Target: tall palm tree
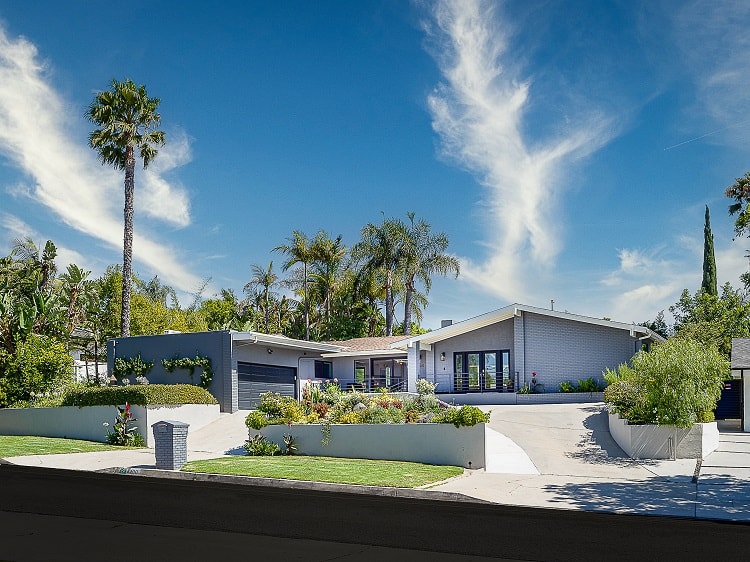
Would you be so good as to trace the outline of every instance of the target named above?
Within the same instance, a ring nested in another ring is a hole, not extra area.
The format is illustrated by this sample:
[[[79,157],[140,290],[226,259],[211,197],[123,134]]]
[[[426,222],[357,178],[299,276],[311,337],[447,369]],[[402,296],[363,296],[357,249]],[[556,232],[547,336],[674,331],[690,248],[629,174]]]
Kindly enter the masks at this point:
[[[124,187],[124,241],[123,246],[121,336],[126,338],[130,333],[130,302],[132,275],[132,252],[133,230],[135,150],[137,150],[145,169],[158,152],[156,146],[163,146],[165,141],[163,132],[156,129],[162,120],[157,110],[160,100],[148,97],[145,86],[137,86],[130,78],[122,82],[113,79],[110,90],[98,93],[86,112],[86,117],[98,127],[89,134],[89,145],[97,151],[101,161],[125,172]]]
[[[308,267],[314,258],[312,243],[304,233],[300,231],[294,230],[291,237],[287,239],[289,243],[280,245],[274,248],[273,251],[280,251],[286,255],[287,259],[282,266],[282,270],[286,271],[295,264],[302,264],[303,268],[302,287],[302,294],[304,305],[305,340],[310,340],[309,298],[308,285],[309,280],[308,273]]]
[[[330,321],[333,295],[342,272],[344,258],[347,254],[347,248],[343,245],[341,234],[334,240],[324,231],[320,230],[312,241],[312,248],[314,259],[311,276],[314,282],[318,286],[327,325]]]
[[[361,232],[362,240],[353,247],[352,254],[354,258],[364,262],[360,273],[366,277],[380,271],[383,275],[383,284],[385,297],[386,336],[393,336],[393,307],[394,299],[393,294],[394,278],[397,274],[403,257],[403,249],[406,230],[406,225],[400,219],[384,219],[381,225],[369,223],[363,227]]]
[[[270,298],[276,294],[271,290],[278,285],[278,277],[273,270],[273,261],[271,261],[266,269],[257,264],[251,264],[251,272],[252,276],[250,280],[244,287],[245,292],[250,293],[258,289],[262,290],[263,306],[265,332],[269,334]]]
[[[421,281],[425,289],[425,295],[429,292],[432,283],[431,274],[447,275],[453,273],[457,278],[461,266],[456,258],[445,253],[449,243],[447,236],[443,233],[432,233],[429,223],[421,219],[415,223],[414,219],[415,214],[411,212],[407,214],[409,222],[406,228],[401,261],[400,265],[404,283],[404,335],[410,335],[414,296],[419,294],[415,286],[417,281]]]

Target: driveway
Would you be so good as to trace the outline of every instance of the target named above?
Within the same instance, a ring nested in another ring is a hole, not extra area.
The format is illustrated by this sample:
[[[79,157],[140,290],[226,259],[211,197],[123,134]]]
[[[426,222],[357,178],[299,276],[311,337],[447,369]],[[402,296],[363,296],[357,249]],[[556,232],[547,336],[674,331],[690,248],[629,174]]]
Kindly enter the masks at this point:
[[[750,485],[742,473],[721,468],[711,481],[702,470],[697,483],[693,479],[696,472],[696,460],[636,460],[628,458],[610,436],[604,404],[520,405],[481,406],[492,413],[489,428],[507,437],[524,451],[537,470],[539,474],[503,472],[497,469],[468,471],[462,476],[432,489],[461,493],[481,499],[504,504],[629,513],[750,520]],[[723,441],[720,450],[705,459],[704,470],[714,470],[730,454],[738,462],[750,461],[750,440],[744,441],[748,434],[734,434],[733,441]]]

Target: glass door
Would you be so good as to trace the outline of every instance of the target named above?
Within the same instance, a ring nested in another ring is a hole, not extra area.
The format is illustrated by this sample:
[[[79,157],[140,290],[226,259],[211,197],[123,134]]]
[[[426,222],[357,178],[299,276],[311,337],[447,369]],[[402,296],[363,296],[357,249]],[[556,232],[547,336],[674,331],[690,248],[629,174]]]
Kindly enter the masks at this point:
[[[481,354],[477,352],[478,353],[467,353],[468,381],[468,391],[476,391],[481,389],[480,378],[480,372],[481,368],[480,363],[480,358]]]
[[[492,390],[496,389],[497,381],[497,352],[482,352],[483,359],[484,387],[485,390]]]
[[[510,374],[510,350],[494,351],[460,352],[454,353],[454,392],[487,392],[491,391],[504,392],[514,392],[513,380]]]

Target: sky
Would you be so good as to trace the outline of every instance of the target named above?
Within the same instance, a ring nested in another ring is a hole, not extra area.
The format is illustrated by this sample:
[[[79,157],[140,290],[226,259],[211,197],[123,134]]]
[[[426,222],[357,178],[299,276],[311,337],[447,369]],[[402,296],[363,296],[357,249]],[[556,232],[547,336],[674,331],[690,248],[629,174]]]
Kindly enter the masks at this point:
[[[462,320],[516,302],[558,310],[628,322],[644,322],[676,302],[683,289],[698,290],[701,280],[705,205],[710,207],[719,281],[740,287],[739,276],[748,269],[749,240],[735,237],[725,189],[750,170],[750,40],[750,3],[743,1],[574,0],[518,1],[228,1],[209,6],[204,2],[131,1],[127,4],[37,0],[32,3],[11,0],[0,4],[0,254],[7,255],[17,238],[56,242],[59,268],[73,262],[96,275],[122,260],[123,174],[100,163],[87,141],[93,126],[83,115],[96,93],[127,77],[157,96],[167,143],[147,169],[136,168],[134,270],[143,280],[156,276],[176,289],[184,306],[207,280],[204,298],[230,287],[240,296],[253,264],[280,266],[284,256],[271,251],[299,229],[311,236],[321,229],[353,246],[365,224],[413,212],[450,238],[449,250],[462,264],[459,278],[435,279],[422,325],[436,329],[442,319]]]

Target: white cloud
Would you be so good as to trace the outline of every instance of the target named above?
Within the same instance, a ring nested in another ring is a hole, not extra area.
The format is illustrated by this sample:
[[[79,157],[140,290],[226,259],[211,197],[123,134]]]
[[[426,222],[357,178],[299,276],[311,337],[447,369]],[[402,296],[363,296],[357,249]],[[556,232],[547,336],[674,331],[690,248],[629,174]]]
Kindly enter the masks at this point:
[[[511,43],[514,29],[495,10],[497,4],[480,0],[446,0],[435,4],[433,25],[427,24],[428,35],[437,45],[437,58],[444,80],[428,98],[434,129],[440,137],[444,154],[475,175],[486,189],[484,204],[487,232],[486,244],[489,254],[482,264],[462,259],[462,276],[497,296],[510,300],[533,300],[534,282],[548,273],[562,247],[563,225],[558,206],[566,177],[574,161],[595,151],[612,137],[612,121],[595,108],[588,107],[551,125],[549,129],[564,130],[562,134],[544,142],[531,142],[523,133],[524,117],[529,105],[532,77],[524,77],[513,61],[518,58]]]
[[[66,103],[50,85],[45,64],[40,61],[35,45],[23,38],[11,38],[0,26],[0,151],[10,163],[25,173],[33,184],[30,189],[9,186],[5,189],[15,196],[26,195],[33,204],[41,203],[52,211],[66,224],[115,248],[122,248],[122,174],[100,164],[92,150],[75,142],[70,130],[74,124],[67,116],[81,116],[82,108]],[[136,204],[139,210],[182,227],[189,224],[189,202],[183,188],[167,182],[162,175],[190,160],[188,136],[178,134],[174,143],[167,146],[153,162],[146,173],[136,173]],[[134,260],[150,269],[179,290],[190,291],[200,284],[201,279],[188,271],[173,248],[136,232],[134,243]]]

